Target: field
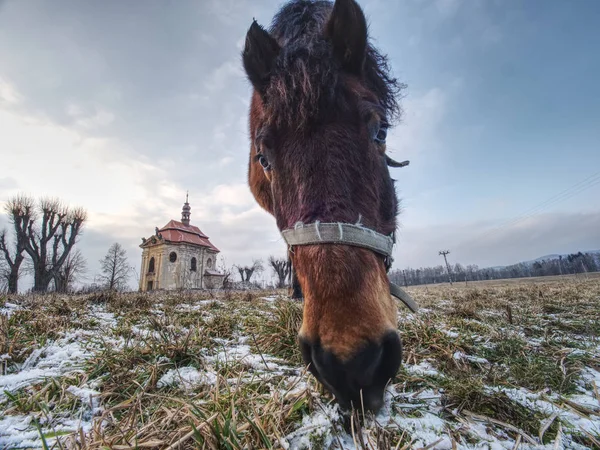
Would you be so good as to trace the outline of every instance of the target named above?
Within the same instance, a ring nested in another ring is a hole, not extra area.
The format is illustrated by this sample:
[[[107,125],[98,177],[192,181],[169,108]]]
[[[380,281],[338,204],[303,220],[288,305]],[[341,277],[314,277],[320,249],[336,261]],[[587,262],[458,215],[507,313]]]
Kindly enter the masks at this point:
[[[220,293],[215,295],[179,293],[130,294],[100,294],[84,296],[29,296],[0,298],[0,448],[163,449],[355,448],[360,449],[518,449],[541,448],[600,449],[600,279],[591,277],[516,282],[409,288],[423,309],[416,315],[400,307],[399,326],[404,346],[404,366],[387,389],[385,407],[376,417],[343,416],[333,401],[305,371],[294,340],[301,320],[301,306],[277,292]]]
[[[467,281],[466,286],[477,287],[493,286],[502,287],[506,287],[506,285],[525,284],[545,284],[558,281],[564,282],[596,280],[600,283],[600,272],[592,272],[586,273],[553,276],[517,278],[493,280]],[[435,286],[450,286],[450,283],[440,283]],[[459,282],[458,285],[465,285],[465,282]]]

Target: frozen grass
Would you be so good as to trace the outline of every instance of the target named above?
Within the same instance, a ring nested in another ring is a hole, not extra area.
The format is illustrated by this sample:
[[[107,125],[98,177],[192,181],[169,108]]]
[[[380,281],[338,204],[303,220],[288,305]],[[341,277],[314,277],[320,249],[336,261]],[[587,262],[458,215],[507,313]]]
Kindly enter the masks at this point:
[[[0,300],[0,448],[157,449],[353,448],[362,449],[455,448],[459,449],[600,448],[600,279],[565,279],[548,282],[486,285],[422,287],[410,289],[423,308],[416,316],[400,308],[399,326],[404,346],[404,366],[389,386],[384,409],[374,418],[342,415],[333,401],[305,371],[295,341],[301,318],[301,305],[276,292],[210,294],[164,293],[119,295],[11,297]]]

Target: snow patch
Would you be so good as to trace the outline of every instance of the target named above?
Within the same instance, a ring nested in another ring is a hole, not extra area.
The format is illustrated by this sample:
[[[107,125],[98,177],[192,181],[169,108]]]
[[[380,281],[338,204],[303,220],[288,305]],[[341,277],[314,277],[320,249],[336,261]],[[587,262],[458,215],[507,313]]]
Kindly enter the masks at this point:
[[[332,444],[334,440],[334,423],[340,420],[340,414],[338,405],[323,405],[320,409],[311,415],[305,416],[300,427],[280,441],[283,448],[296,449],[300,450],[313,448],[313,444],[317,442],[322,445],[318,448],[329,448]],[[345,446],[343,448],[351,448]]]
[[[448,336],[452,338],[457,338],[461,335],[457,332],[441,328],[439,331]]]
[[[65,337],[50,343],[40,349],[34,350],[24,363],[18,372],[0,376],[0,391],[7,391],[12,392],[40,381],[46,378],[61,376],[69,372],[79,371],[84,361],[92,355],[90,351],[82,346],[81,337],[78,333],[68,333]],[[0,400],[3,396],[4,395],[0,395]]]
[[[416,365],[405,365],[405,370],[411,374],[425,376],[429,376],[442,377],[443,375],[436,369],[431,365],[429,361],[423,361]]]
[[[453,354],[453,359],[458,360],[464,359],[465,360],[476,363],[485,364],[489,364],[489,362],[487,359],[470,355],[468,355],[463,352],[458,351]]]
[[[0,315],[3,315],[9,318],[11,317],[13,313],[22,310],[23,308],[19,305],[12,303],[6,302],[3,307],[0,307]]]
[[[69,386],[66,391],[80,399],[86,410],[84,413],[83,419],[87,421],[91,421],[93,417],[100,414],[104,409],[100,406],[100,392],[99,392],[88,387]]]
[[[156,387],[179,387],[187,391],[191,390],[200,385],[212,385],[216,383],[217,379],[217,374],[212,371],[201,371],[193,367],[188,366],[175,369],[171,369],[164,374],[159,380]]]

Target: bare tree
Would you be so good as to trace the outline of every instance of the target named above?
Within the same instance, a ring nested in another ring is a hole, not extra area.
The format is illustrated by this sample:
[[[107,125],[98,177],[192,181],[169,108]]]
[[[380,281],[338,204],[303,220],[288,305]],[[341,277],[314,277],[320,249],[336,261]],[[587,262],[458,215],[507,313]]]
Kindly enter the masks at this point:
[[[245,272],[244,267],[240,266],[234,266],[238,271],[240,275],[242,283],[243,282],[245,281]]]
[[[18,283],[21,265],[24,259],[23,248],[19,249],[18,244],[12,252],[7,240],[7,230],[0,231],[0,277],[2,286],[0,290],[5,290],[10,293],[18,293]]]
[[[71,209],[63,205],[59,199],[43,198],[39,201],[37,211],[33,206],[33,202],[30,198],[20,195],[10,200],[14,206],[10,212],[17,237],[17,242],[22,242],[25,250],[30,257],[33,267],[34,283],[33,290],[37,292],[45,292],[51,282],[61,269],[81,232],[87,216],[86,211],[82,208]]]
[[[8,235],[6,230],[0,231],[0,249],[4,262],[4,266],[2,272],[2,276],[6,280],[7,290],[10,293],[18,293],[18,283],[21,266],[25,258],[24,253],[26,249],[26,242],[23,235],[17,231],[25,224],[28,224],[34,213],[34,199],[23,195],[18,195],[9,199],[4,208],[8,216],[16,231],[15,240],[12,251],[8,239]]]
[[[235,266],[229,267],[227,265],[225,258],[221,258],[220,260],[219,271],[224,275],[222,284],[224,289],[230,289],[232,285],[232,280],[233,270]]]
[[[286,280],[289,276],[291,271],[291,266],[288,260],[283,258],[275,258],[274,256],[270,256],[268,260],[269,264],[274,272],[278,279],[277,288],[283,288],[286,284]]]
[[[249,283],[254,273],[259,274],[264,271],[264,265],[262,259],[254,260],[252,266],[237,266],[239,265],[234,266],[239,272],[242,283]]]
[[[87,270],[87,262],[78,248],[75,251],[70,253],[65,262],[59,271],[54,277],[55,286],[55,290],[62,293],[71,292],[73,285]]]
[[[244,267],[244,271],[246,276],[246,282],[250,282],[252,277],[254,273],[259,274],[263,272],[264,268],[263,261],[259,259],[257,260],[253,260],[253,262],[252,266],[248,267],[249,266]]]
[[[102,274],[99,276],[99,280],[108,290],[123,290],[127,285],[130,273],[130,267],[127,259],[126,250],[118,243],[112,244],[104,258],[100,261]]]

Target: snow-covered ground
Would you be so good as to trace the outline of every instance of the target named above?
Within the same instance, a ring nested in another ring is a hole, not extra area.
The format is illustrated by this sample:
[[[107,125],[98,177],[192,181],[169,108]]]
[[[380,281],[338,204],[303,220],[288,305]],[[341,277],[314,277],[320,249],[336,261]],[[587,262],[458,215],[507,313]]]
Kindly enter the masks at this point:
[[[266,396],[294,405],[285,434],[271,437],[273,448],[299,449],[334,448],[360,449],[391,448],[478,449],[592,448],[600,438],[600,347],[597,336],[551,330],[553,346],[563,338],[565,343],[555,362],[564,369],[565,379],[575,379],[569,392],[548,388],[534,390],[522,385],[506,365],[493,359],[497,348],[505,342],[500,336],[520,340],[526,352],[545,348],[550,342],[548,337],[527,336],[531,327],[504,325],[486,333],[486,317],[447,322],[447,315],[435,309],[452,307],[448,301],[431,304],[417,315],[399,312],[400,329],[408,335],[413,329],[416,336],[428,335],[429,341],[405,344],[405,361],[401,374],[387,389],[384,406],[377,416],[347,428],[348,420],[332,399],[318,390],[315,382],[298,362],[258,350],[256,334],[264,328],[253,329],[241,324],[258,309],[252,320],[276,320],[276,309],[284,300],[272,295],[256,298],[251,306],[241,304],[240,311],[223,301],[205,300],[191,301],[170,307],[158,304],[140,315],[90,303],[71,313],[72,321],[53,331],[51,339],[36,338],[22,363],[13,361],[9,353],[5,353],[7,372],[0,376],[0,448],[39,448],[56,446],[58,441],[67,446],[98,432],[109,423],[105,394],[107,374],[97,373],[91,362],[108,350],[114,353],[128,349],[137,342],[166,342],[200,338],[202,323],[224,327],[224,337],[211,336],[196,359],[178,363],[168,357],[148,358],[156,371],[144,388],[161,396],[172,396],[192,403],[208,405],[215,390],[259,383],[270,393]],[[499,394],[514,406],[529,412],[539,426],[535,432],[476,411],[472,412],[459,403],[449,403],[450,390],[460,375],[482,379],[481,395],[491,398]],[[25,312],[31,307],[12,299],[0,308],[0,312],[12,326],[23,326],[25,321],[17,323],[18,311]],[[44,307],[33,308],[33,314],[45,314]],[[495,322],[501,314],[493,310],[489,316]],[[156,448],[165,448],[173,441],[167,439]],[[232,331],[228,331],[230,314],[234,314]],[[496,379],[486,376],[493,370],[499,371]],[[539,322],[557,320],[547,314]],[[242,402],[254,401],[249,397]]]
[[[0,405],[6,406],[11,403],[11,399],[19,391],[26,392],[34,387],[46,386],[54,380],[78,374],[85,374],[83,365],[96,351],[101,349],[106,343],[98,343],[98,336],[115,326],[114,316],[101,310],[91,309],[88,317],[97,321],[97,327],[89,330],[68,330],[58,339],[47,342],[34,349],[23,363],[12,365],[6,374],[0,376]],[[82,431],[86,433],[92,429],[92,419],[102,411],[99,392],[91,388],[90,384],[85,382],[80,386],[69,386],[64,389],[71,396],[78,399],[78,407],[69,414],[53,414],[50,410],[45,414],[10,414],[0,411],[0,448],[43,448],[42,436],[46,436],[46,443],[51,446],[58,437]],[[11,304],[7,311],[7,304],[0,312],[10,318],[12,312],[19,309]]]

